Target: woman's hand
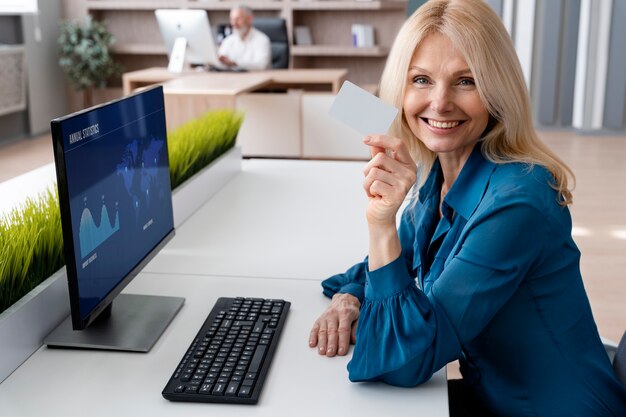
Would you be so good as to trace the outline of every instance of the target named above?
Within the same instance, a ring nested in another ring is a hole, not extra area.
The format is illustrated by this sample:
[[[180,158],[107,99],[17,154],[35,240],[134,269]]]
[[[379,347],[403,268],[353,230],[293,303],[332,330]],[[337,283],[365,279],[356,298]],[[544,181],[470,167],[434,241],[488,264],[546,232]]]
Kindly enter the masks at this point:
[[[364,170],[365,179],[363,185],[368,197],[368,204],[366,214],[369,232],[369,252],[368,265],[370,271],[383,267],[399,257],[401,253],[401,245],[397,234],[396,223],[396,217],[399,209],[416,180],[417,167],[404,143],[401,139],[380,135],[371,135],[364,138],[364,143],[370,146],[372,158]]]
[[[370,147],[372,158],[364,169],[365,180],[363,185],[369,200],[366,214],[369,226],[395,226],[396,214],[416,180],[416,165],[402,140],[384,135],[371,135],[364,138],[364,143]]]
[[[356,329],[360,310],[360,303],[357,297],[350,294],[338,294],[333,295],[330,305],[326,310],[316,321],[310,333],[309,344],[310,347],[318,346],[318,354],[330,357],[337,355],[343,356],[348,352],[349,344],[355,342]]]

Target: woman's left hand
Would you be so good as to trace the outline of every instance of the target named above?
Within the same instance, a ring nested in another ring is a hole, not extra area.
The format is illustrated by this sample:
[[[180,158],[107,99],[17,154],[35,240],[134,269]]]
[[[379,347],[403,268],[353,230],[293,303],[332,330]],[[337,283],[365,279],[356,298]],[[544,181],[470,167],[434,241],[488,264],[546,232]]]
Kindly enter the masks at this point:
[[[396,214],[416,180],[417,167],[404,143],[401,139],[382,135],[369,135],[364,138],[363,142],[370,147],[372,158],[364,170],[365,179],[363,185],[369,200],[367,211],[367,221],[370,226],[395,226]]]

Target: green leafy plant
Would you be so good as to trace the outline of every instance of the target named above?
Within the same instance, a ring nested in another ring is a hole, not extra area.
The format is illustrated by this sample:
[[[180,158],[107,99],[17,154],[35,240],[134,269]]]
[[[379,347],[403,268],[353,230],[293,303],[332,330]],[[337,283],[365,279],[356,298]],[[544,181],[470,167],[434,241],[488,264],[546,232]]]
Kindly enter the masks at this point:
[[[63,241],[58,198],[55,186],[54,190],[48,190],[34,198],[29,198],[23,205],[0,217],[0,312],[5,310],[64,265]],[[172,190],[234,146],[238,131],[243,121],[243,113],[228,110],[218,110],[210,112],[198,119],[193,120],[168,133],[168,149]]]
[[[62,22],[60,26],[60,35],[58,40],[59,48],[59,63],[71,85],[77,90],[83,91],[84,107],[90,107],[93,103],[93,87],[104,87],[109,78],[120,75],[123,67],[113,61],[110,50],[115,40],[103,23],[93,20],[89,15],[84,22],[72,21]]]

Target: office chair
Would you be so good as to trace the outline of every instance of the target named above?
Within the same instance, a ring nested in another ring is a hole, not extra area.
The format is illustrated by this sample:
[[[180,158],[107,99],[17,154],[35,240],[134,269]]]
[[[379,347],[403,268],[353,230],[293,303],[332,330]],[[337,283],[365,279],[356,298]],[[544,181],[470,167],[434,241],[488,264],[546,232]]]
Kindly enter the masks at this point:
[[[613,361],[613,366],[617,376],[621,383],[626,387],[626,331],[620,341],[617,347]]]
[[[618,345],[615,345],[614,342],[608,341],[605,339],[603,340],[605,348],[612,362],[614,370],[616,374],[619,381],[626,387],[626,331],[622,337]]]
[[[276,69],[281,68],[288,68],[289,64],[289,44],[285,19],[279,18],[255,17],[253,23],[254,27],[264,33],[269,37],[271,42],[272,62],[272,68]]]

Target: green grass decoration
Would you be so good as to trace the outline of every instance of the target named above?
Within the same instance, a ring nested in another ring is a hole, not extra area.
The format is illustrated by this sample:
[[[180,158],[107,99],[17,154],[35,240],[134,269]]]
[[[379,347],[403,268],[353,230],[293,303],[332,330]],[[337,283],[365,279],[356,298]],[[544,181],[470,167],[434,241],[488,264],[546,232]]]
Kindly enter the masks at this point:
[[[55,190],[49,189],[35,198],[28,198],[24,204],[12,210],[0,219],[0,311],[4,311],[41,282],[59,269],[64,265],[63,243],[58,196]]]
[[[170,162],[170,177],[173,190],[209,163],[234,146],[237,134],[243,121],[243,113],[230,110],[216,110],[207,113],[201,117],[187,122],[174,131],[168,134],[168,147]]]
[[[62,267],[64,263],[63,241],[57,190],[55,186],[34,198],[30,198],[23,204],[0,217],[0,312],[5,310]],[[243,121],[243,113],[230,110],[214,110],[181,126],[173,132],[168,132],[168,148],[172,189],[178,186],[225,152],[234,146],[238,131]]]

